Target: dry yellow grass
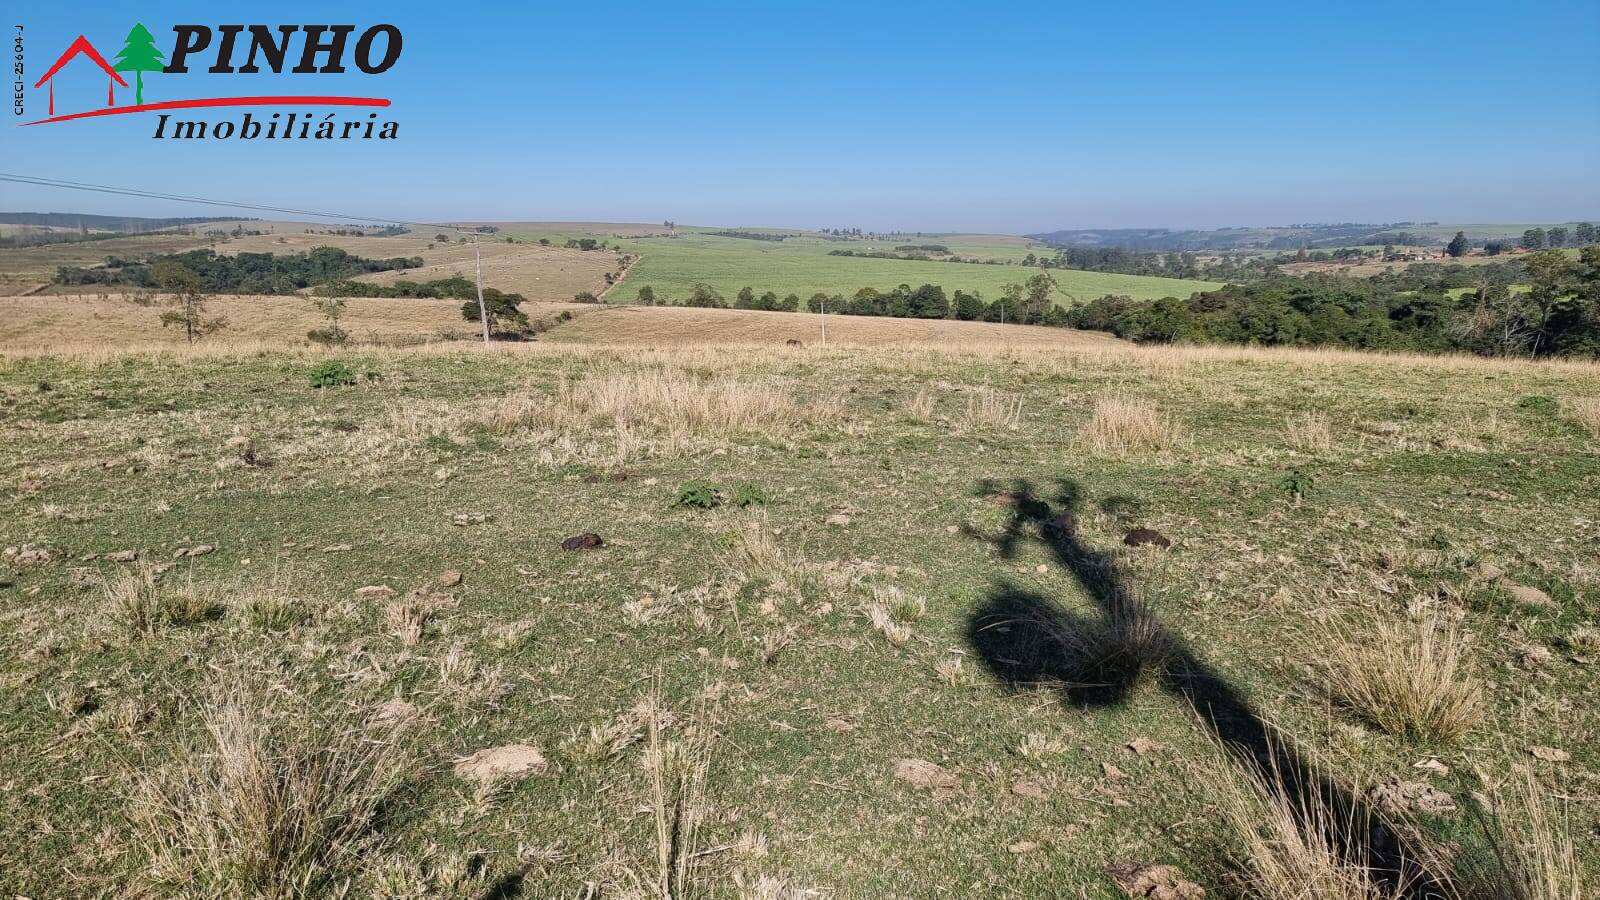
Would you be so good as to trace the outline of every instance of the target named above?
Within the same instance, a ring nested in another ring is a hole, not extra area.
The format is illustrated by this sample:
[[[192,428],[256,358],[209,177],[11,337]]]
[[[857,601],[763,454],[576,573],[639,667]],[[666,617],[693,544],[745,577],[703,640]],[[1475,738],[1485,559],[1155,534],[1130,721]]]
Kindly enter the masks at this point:
[[[1320,413],[1308,412],[1291,419],[1285,424],[1284,433],[1286,442],[1294,449],[1310,454],[1325,453],[1332,449],[1333,444],[1331,427],[1327,416]]]
[[[398,742],[398,732],[407,722],[369,723],[348,710],[334,708],[312,716],[262,686],[263,672],[240,672],[219,680],[201,710],[204,734],[161,767],[140,771],[129,811],[149,863],[148,877],[154,885],[210,896],[301,897],[319,893],[339,872],[359,864],[358,850],[370,845],[380,806],[406,777],[411,761]]]
[[[1600,398],[1583,398],[1570,401],[1567,405],[1573,418],[1589,430],[1592,435],[1600,438]]]
[[[1544,790],[1528,767],[1516,766],[1508,779],[1495,793],[1491,834],[1497,851],[1496,866],[1481,880],[1493,886],[1488,896],[1495,900],[1585,900],[1594,896],[1585,889],[1585,873],[1564,816],[1551,809]]]
[[[1179,428],[1154,402],[1139,398],[1103,397],[1097,400],[1093,415],[1081,432],[1080,438],[1091,451],[1099,455],[1114,456],[1144,452],[1157,452],[1169,449],[1179,440]]]
[[[41,295],[26,297],[0,297],[0,352],[36,354],[49,348],[64,350],[127,347],[184,347],[182,329],[162,328],[157,319],[161,306],[142,305],[125,296]],[[474,334],[472,323],[462,320],[459,302],[445,300],[350,298],[341,323],[357,342],[415,343],[433,340],[470,340]],[[209,314],[226,317],[228,327],[201,342],[201,348],[245,344],[280,347],[307,344],[306,331],[326,324],[307,298],[226,294],[206,301]],[[526,309],[532,319],[551,319],[562,309],[574,307],[582,313],[583,305],[527,304]]]
[[[1268,900],[1398,900],[1412,896],[1421,879],[1435,880],[1426,872],[1395,878],[1349,858],[1341,835],[1363,835],[1377,826],[1371,811],[1361,808],[1340,809],[1321,790],[1296,791],[1304,773],[1281,771],[1273,754],[1273,763],[1264,770],[1219,759],[1217,764],[1195,772],[1217,802],[1224,821],[1237,840],[1234,856],[1244,896]],[[1219,757],[1231,756],[1231,751],[1219,747]]]
[[[560,342],[678,346],[713,343],[782,345],[795,339],[812,348],[821,344],[822,314],[688,308],[687,307],[609,307],[553,332],[548,338]],[[982,344],[1011,347],[1080,347],[1125,345],[1120,340],[1104,334],[1038,326],[1001,325],[993,323],[830,315],[826,317],[828,345],[865,345],[940,343],[955,345]]]
[[[1484,714],[1485,700],[1482,683],[1472,675],[1465,633],[1460,623],[1426,611],[1413,619],[1375,618],[1358,624],[1346,623],[1327,626],[1319,637],[1317,665],[1323,670],[1331,697],[1390,733],[1440,740],[1456,739],[1477,724]]]

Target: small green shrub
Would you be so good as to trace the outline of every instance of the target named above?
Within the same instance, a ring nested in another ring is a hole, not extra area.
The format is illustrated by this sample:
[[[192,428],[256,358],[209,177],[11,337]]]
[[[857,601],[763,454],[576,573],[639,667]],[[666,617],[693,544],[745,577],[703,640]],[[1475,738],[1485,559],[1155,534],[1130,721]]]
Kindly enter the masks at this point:
[[[752,483],[742,483],[735,488],[732,499],[734,505],[741,508],[757,505],[766,505],[769,501],[769,496],[766,490],[759,485]]]
[[[307,332],[307,338],[313,342],[326,346],[344,346],[349,342],[350,336],[348,332],[335,324],[329,327],[313,329]]]
[[[1559,403],[1557,399],[1544,395],[1529,395],[1520,399],[1517,405],[1518,409],[1553,415],[1559,411]]]
[[[1288,493],[1296,504],[1300,503],[1309,493],[1313,489],[1314,479],[1312,475],[1297,468],[1291,470],[1279,479],[1277,483],[1278,487]]]
[[[357,380],[355,373],[344,363],[336,360],[327,360],[316,365],[309,372],[310,385],[315,388],[323,388],[353,385]]]
[[[710,483],[696,480],[684,483],[679,488],[674,506],[703,509],[710,509],[721,505],[723,499],[720,491]]]

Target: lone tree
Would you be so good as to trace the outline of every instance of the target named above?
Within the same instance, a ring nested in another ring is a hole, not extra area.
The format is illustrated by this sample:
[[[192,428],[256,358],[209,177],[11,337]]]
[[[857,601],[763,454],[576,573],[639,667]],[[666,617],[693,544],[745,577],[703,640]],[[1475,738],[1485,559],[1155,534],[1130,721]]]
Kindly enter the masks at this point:
[[[153,36],[143,24],[136,24],[128,34],[123,48],[117,55],[117,62],[113,68],[117,71],[136,73],[136,104],[143,104],[142,93],[142,73],[146,71],[159,72],[164,68],[164,55],[155,45]]]
[[[1566,245],[1568,236],[1568,232],[1566,228],[1557,226],[1547,230],[1547,243],[1549,248],[1560,248]]]
[[[1537,228],[1525,230],[1520,240],[1520,244],[1524,249],[1531,250],[1538,250],[1545,248],[1546,238],[1546,234],[1543,229]]]
[[[512,339],[521,339],[531,327],[528,317],[518,306],[524,299],[522,295],[514,293],[508,294],[492,288],[486,288],[483,293],[484,307],[488,315],[489,330],[493,336]],[[461,309],[464,320],[471,322],[480,322],[478,302],[474,299],[464,301]]]
[[[651,306],[655,304],[655,293],[652,286],[646,285],[640,288],[637,293],[637,302],[641,305]]]
[[[310,330],[307,334],[308,339],[320,344],[331,346],[342,346],[348,342],[350,335],[339,323],[346,309],[346,300],[341,297],[312,297],[311,301],[313,308],[325,318],[326,326]]]
[[[1458,231],[1454,237],[1446,247],[1446,253],[1451,257],[1460,257],[1466,254],[1469,244],[1462,231]]]
[[[162,311],[159,317],[162,326],[181,325],[184,329],[186,341],[190,343],[225,327],[227,323],[224,317],[207,318],[205,303],[208,296],[203,292],[199,276],[185,265],[169,261],[160,261],[152,269],[152,276],[158,286],[173,295],[170,302],[173,308]]]

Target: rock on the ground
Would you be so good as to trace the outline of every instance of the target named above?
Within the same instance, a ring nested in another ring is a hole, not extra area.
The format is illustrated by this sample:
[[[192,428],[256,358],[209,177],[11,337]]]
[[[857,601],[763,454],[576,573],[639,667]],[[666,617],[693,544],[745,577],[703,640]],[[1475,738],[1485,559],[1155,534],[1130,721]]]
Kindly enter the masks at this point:
[[[138,551],[134,550],[123,550],[105,554],[103,558],[107,561],[114,562],[132,562],[137,560],[138,556]]]
[[[454,771],[458,777],[471,780],[487,781],[505,777],[521,777],[540,774],[548,768],[549,762],[538,748],[525,744],[511,744],[480,750],[456,761]]]
[[[895,761],[894,776],[898,779],[918,788],[941,790],[951,790],[959,785],[959,778],[947,769],[933,762],[919,759],[905,758]]]
[[[13,558],[16,565],[22,567],[44,565],[54,560],[55,555],[52,551],[42,548],[25,548],[18,551]]]
[[[1124,544],[1131,546],[1156,546],[1162,548],[1170,548],[1171,540],[1158,531],[1149,528],[1139,527],[1128,532],[1124,538]]]
[[[1457,804],[1451,795],[1425,782],[1404,781],[1396,779],[1373,786],[1367,793],[1367,799],[1381,810],[1392,815],[1400,815],[1414,811],[1435,815],[1441,815],[1456,812]]]
[[[1540,589],[1507,581],[1500,582],[1504,588],[1519,605],[1535,608],[1548,609],[1559,609],[1559,604],[1545,592]]]
[[[458,570],[446,570],[438,575],[435,582],[441,587],[447,588],[457,586],[461,584],[463,580],[463,574]]]
[[[824,524],[836,527],[844,527],[850,525],[852,520],[850,516],[842,513],[837,513],[827,516],[824,521]]]
[[[1184,878],[1177,868],[1167,865],[1149,865],[1133,863],[1124,863],[1107,866],[1106,873],[1129,897],[1156,900],[1202,900],[1207,894],[1202,887]]]
[[[419,716],[419,709],[415,704],[400,698],[394,697],[382,704],[374,711],[372,719],[376,724],[388,726],[398,725],[409,721]]]
[[[597,533],[587,532],[567,538],[561,542],[561,549],[569,551],[595,549],[604,546],[604,541]]]
[[[355,589],[354,594],[357,598],[378,600],[393,598],[396,594],[396,590],[386,585],[368,585]]]

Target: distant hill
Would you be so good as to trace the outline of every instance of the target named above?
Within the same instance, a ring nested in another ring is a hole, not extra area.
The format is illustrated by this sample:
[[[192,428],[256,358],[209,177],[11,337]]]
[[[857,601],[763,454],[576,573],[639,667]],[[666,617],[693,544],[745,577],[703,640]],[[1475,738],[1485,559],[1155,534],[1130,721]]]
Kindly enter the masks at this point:
[[[1210,230],[1134,229],[1096,229],[1064,230],[1026,235],[1032,239],[1057,247],[1113,247],[1149,251],[1170,251],[1277,250],[1391,244],[1428,246],[1445,244],[1457,230],[1465,230],[1471,240],[1516,239],[1525,229],[1539,226],[1520,224],[1488,225],[1448,225],[1435,222],[1400,222],[1387,224],[1352,223],[1223,228]]]
[[[133,233],[218,221],[219,216],[155,218],[127,216],[112,216],[77,213],[47,212],[0,212],[0,224],[52,227],[83,228],[94,230]],[[239,217],[228,217],[231,222]]]

